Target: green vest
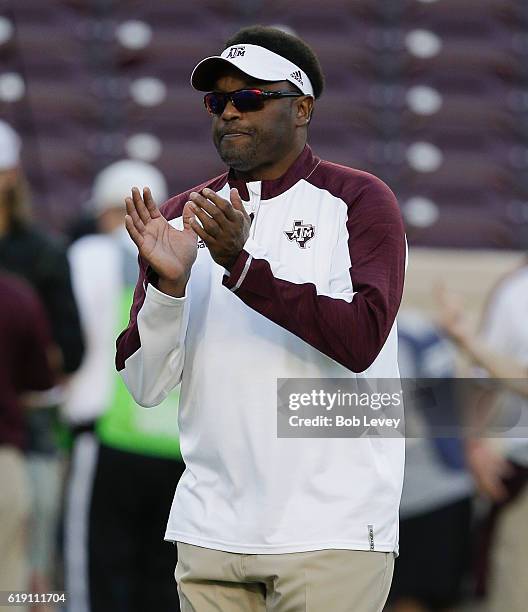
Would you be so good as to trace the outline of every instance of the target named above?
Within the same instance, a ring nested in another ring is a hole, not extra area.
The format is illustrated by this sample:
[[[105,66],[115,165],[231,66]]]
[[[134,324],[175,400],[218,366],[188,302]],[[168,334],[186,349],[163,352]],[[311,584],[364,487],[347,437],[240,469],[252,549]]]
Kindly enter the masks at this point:
[[[126,451],[163,458],[172,458],[181,460],[177,418],[177,413],[179,398],[179,386],[169,394],[167,398],[158,406],[150,408],[145,408],[136,404],[126,387],[120,375],[116,371],[115,378],[113,397],[107,409],[98,419],[96,425],[96,433],[101,442],[111,447]],[[133,289],[128,287],[123,294],[120,307],[120,329],[124,329],[128,324],[130,307],[132,303]]]

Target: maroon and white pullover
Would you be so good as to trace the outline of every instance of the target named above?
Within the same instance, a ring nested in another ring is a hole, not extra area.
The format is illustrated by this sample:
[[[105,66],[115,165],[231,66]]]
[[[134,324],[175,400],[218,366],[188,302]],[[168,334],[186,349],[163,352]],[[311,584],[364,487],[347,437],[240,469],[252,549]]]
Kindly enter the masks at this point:
[[[389,438],[277,438],[277,378],[398,378],[396,317],[402,295],[406,262],[406,239],[396,197],[383,182],[371,174],[321,160],[307,147],[281,179],[242,183],[229,172],[192,190],[207,186],[228,199],[230,187],[238,187],[248,212],[254,214],[249,237],[229,274],[213,261],[207,248],[199,248],[184,298],[174,298],[158,291],[154,273],[142,261],[128,328],[118,337],[116,365],[138,404],[155,406],[181,381],[179,422],[181,451],[187,466],[175,493],[165,538],[225,551],[252,553],[283,553],[333,548],[396,551],[398,546],[398,509],[403,479],[404,439]],[[182,229],[182,211],[191,190],[170,199],[160,210],[175,227]]]

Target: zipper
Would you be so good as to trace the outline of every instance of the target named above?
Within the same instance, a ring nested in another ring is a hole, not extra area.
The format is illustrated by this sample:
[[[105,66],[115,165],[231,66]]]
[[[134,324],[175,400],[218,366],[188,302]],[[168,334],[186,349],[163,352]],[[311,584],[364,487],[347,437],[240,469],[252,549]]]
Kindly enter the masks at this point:
[[[260,193],[255,195],[251,190],[248,189],[250,197],[250,215],[252,214],[254,215],[253,220],[251,226],[252,230],[251,234],[251,238],[254,239],[256,228],[257,221],[261,203],[261,197]]]

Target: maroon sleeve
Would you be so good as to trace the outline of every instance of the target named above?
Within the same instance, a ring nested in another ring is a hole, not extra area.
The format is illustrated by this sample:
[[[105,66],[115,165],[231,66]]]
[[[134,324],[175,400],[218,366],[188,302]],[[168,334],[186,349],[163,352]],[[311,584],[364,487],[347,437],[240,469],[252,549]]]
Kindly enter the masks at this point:
[[[266,259],[253,259],[246,271],[249,254],[243,250],[232,268],[230,275],[223,278],[223,284],[232,290],[239,284],[236,295],[249,306],[355,373],[362,372],[372,364],[386,341],[399,307],[403,291],[406,252],[404,226],[395,196],[385,184],[376,179],[361,190],[358,196],[349,202],[347,219],[348,243],[351,264],[350,273],[354,295],[351,302],[318,294],[313,283],[298,284],[275,278]]]
[[[145,262],[139,256],[139,277],[134,292],[129,321],[127,328],[121,332],[116,341],[116,355],[115,362],[116,368],[119,372],[125,368],[125,361],[139,349],[141,345],[137,322],[137,317],[145,299],[148,268]]]

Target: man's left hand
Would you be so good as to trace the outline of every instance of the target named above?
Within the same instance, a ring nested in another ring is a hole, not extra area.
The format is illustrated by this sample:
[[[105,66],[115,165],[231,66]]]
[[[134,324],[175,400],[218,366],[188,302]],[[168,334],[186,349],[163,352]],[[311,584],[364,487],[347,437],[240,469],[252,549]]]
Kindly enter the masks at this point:
[[[206,188],[200,193],[194,192],[190,194],[191,209],[200,221],[201,227],[195,218],[191,223],[192,229],[205,243],[209,250],[214,261],[228,270],[232,267],[241,251],[249,235],[251,221],[249,216],[245,210],[237,189],[230,189],[230,201],[219,196],[213,190]]]

